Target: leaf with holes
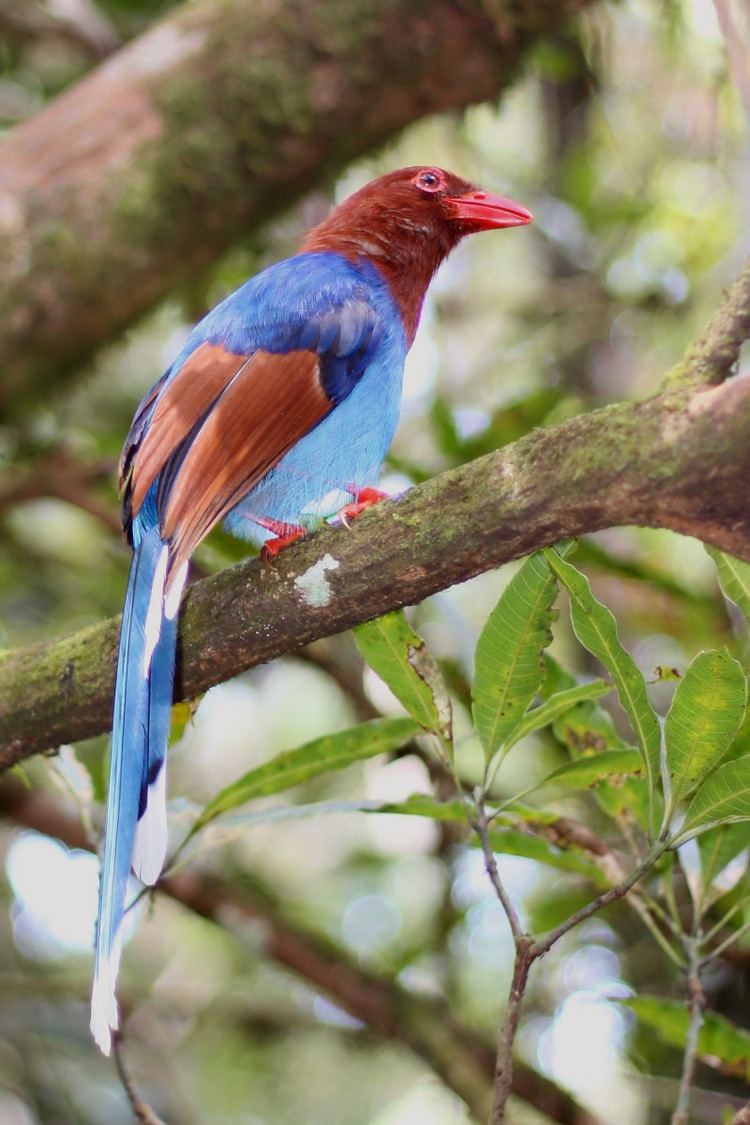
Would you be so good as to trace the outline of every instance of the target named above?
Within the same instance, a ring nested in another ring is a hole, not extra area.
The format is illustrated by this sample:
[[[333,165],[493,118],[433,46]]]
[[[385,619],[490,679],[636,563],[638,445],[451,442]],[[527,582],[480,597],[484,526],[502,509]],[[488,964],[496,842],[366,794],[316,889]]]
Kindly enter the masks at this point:
[[[724,650],[699,652],[688,667],[676,690],[665,721],[666,760],[671,789],[670,810],[674,810],[681,798],[693,790],[725,757],[742,723],[747,703],[746,677],[739,663]]]
[[[553,728],[555,736],[569,749],[575,761],[596,754],[629,749],[620,737],[610,714],[592,700],[579,705],[556,721]],[[610,817],[633,821],[643,828],[647,828],[649,823],[649,801],[647,783],[643,777],[629,776],[623,780],[620,776],[610,784],[604,781],[595,788],[595,800]],[[642,765],[642,756],[638,753]]]
[[[553,724],[580,703],[595,699],[613,690],[611,685],[601,680],[595,680],[560,691],[546,699],[538,706],[526,712],[514,731],[513,735],[505,741],[508,749],[529,734]]]
[[[452,742],[452,720],[450,699],[440,670],[421,637],[410,627],[402,611],[389,613],[354,630],[356,643],[366,662],[386,684],[412,717],[424,729],[438,733],[446,743]]]
[[[544,778],[538,785],[558,784],[577,789],[591,788],[604,781],[639,775],[643,769],[642,757],[636,749],[624,748],[585,756],[558,768]]]

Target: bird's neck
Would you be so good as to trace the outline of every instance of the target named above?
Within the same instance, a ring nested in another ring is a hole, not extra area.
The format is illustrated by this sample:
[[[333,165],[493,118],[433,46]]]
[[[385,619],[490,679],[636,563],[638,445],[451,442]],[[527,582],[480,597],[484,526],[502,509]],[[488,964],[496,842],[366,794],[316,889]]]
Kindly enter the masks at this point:
[[[303,252],[335,252],[354,262],[365,260],[377,269],[386,282],[401,315],[409,347],[416,333],[425,293],[434,274],[458,240],[449,229],[437,231],[414,224],[403,218],[389,222],[380,221],[358,225],[336,223],[336,213],[310,232],[301,247]]]

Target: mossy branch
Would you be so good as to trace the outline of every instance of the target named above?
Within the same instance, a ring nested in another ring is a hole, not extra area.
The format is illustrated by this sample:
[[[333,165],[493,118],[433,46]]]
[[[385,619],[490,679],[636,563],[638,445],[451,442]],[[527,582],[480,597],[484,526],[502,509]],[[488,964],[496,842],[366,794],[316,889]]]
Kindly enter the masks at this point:
[[[245,669],[400,606],[416,603],[440,589],[561,539],[620,524],[670,528],[750,559],[750,505],[746,494],[750,470],[750,374],[709,390],[668,392],[643,403],[613,406],[531,435],[501,451],[444,474],[362,515],[350,529],[326,529],[285,553],[271,566],[252,559],[195,584],[188,592],[182,617],[176,697],[191,697]],[[0,656],[0,765],[8,766],[38,751],[109,729],[118,624],[115,618],[61,640]]]
[[[203,272],[229,245],[419,117],[498,97],[516,75],[523,50],[540,35],[550,33],[581,6],[581,0],[542,0],[501,10],[478,0],[345,0],[272,0],[256,5],[242,0],[196,0],[166,17],[0,141],[0,416],[18,411],[28,399],[44,394],[179,284]]]

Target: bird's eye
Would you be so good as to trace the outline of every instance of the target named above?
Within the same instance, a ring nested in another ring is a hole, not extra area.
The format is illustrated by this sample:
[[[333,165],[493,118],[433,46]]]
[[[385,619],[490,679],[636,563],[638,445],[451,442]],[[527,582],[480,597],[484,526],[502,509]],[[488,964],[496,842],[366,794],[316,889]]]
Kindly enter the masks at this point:
[[[437,171],[429,170],[425,170],[418,174],[414,182],[419,189],[425,192],[434,193],[440,191],[443,186],[443,178]]]

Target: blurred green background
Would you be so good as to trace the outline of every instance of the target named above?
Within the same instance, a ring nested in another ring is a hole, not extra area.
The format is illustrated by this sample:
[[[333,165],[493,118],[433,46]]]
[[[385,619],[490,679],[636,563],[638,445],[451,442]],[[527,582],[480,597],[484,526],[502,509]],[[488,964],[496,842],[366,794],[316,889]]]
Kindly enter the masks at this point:
[[[395,491],[513,440],[529,430],[618,399],[649,395],[707,319],[749,250],[750,168],[747,121],[733,85],[712,3],[631,1],[592,7],[569,31],[536,47],[503,103],[426,120],[345,173],[331,197],[316,196],[272,227],[250,234],[202,279],[175,294],[17,427],[0,429],[0,646],[15,647],[68,632],[120,611],[129,554],[118,533],[115,461],[138,399],[173,358],[193,320],[249,274],[294,250],[305,228],[367,179],[403,164],[436,163],[524,202],[537,217],[533,227],[467,241],[444,267],[430,291],[418,338],[408,361],[402,420],[385,472],[384,487]],[[262,934],[230,917],[219,927],[160,897],[141,908],[137,932],[126,948],[123,977],[131,1070],[144,1097],[169,1122],[445,1125],[471,1120],[462,1104],[415,1055],[358,1024],[303,980],[262,955]],[[193,863],[274,900],[296,924],[328,938],[351,961],[423,995],[446,995],[457,1018],[493,1038],[507,987],[510,945],[499,906],[490,895],[479,855],[434,823],[414,818],[345,814],[257,824],[207,839]],[[87,1001],[96,878],[95,860],[3,821],[0,842],[7,877],[0,888],[0,1125],[33,1122],[126,1122],[132,1115],[111,1063],[98,1056],[88,1037]],[[629,1125],[669,1120],[680,1056],[635,1026],[617,1000],[649,988],[680,996],[680,985],[623,906],[566,937],[534,977],[519,1041],[519,1055],[607,1122]],[[363,674],[349,638],[337,638],[215,689],[203,700],[170,755],[171,824],[178,841],[196,808],[252,765],[372,712],[398,713],[398,705],[372,674]],[[618,529],[592,537],[576,557],[618,619],[623,639],[646,674],[657,665],[683,666],[701,647],[732,641],[711,563],[698,544],[663,532]],[[82,0],[78,6],[7,0],[0,10],[0,128],[9,130],[171,6],[151,0]],[[414,624],[452,675],[461,730],[462,694],[479,628],[514,568],[506,568],[441,594],[413,611]],[[291,803],[404,797],[431,784],[421,760],[408,756],[352,768],[292,791]],[[504,872],[526,919],[542,927],[572,908],[583,894],[578,881],[521,858],[504,860]],[[102,796],[105,737],[76,748],[76,758],[31,760],[24,774],[41,789],[72,788],[86,814]],[[739,1020],[749,994],[740,956],[717,967],[709,986],[711,1005]],[[508,785],[519,787],[563,760],[553,738],[530,739],[512,756]],[[712,1089],[747,1098],[746,1086],[702,1071],[696,1121],[720,1121]],[[245,547],[215,532],[195,555],[204,574],[242,557]],[[569,667],[587,670],[562,623],[552,650]],[[594,818],[586,796],[557,802],[558,811]],[[545,1120],[519,1101],[513,1122]],[[665,707],[670,687],[662,684],[654,697]],[[74,12],[73,34],[61,14]]]

